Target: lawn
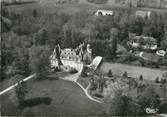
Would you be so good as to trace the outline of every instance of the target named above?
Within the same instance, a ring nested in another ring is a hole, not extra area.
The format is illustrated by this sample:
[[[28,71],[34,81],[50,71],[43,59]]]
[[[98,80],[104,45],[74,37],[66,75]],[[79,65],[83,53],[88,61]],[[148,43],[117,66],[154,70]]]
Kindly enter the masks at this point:
[[[27,102],[28,100],[36,103],[32,104],[32,102],[30,105],[22,110],[18,109],[14,104],[11,99],[10,97],[9,99],[10,92],[2,96],[1,97],[2,108],[1,112],[3,116],[12,115],[14,116],[23,115],[27,112],[32,114],[33,115],[38,116],[43,115],[41,116],[60,115],[69,115],[74,116],[74,115],[78,116],[85,115],[92,115],[104,113],[103,112],[105,108],[105,105],[94,102],[88,99],[82,90],[78,85],[73,83],[69,81],[60,80],[56,79],[48,79],[44,80],[35,80],[31,82],[28,82],[28,86],[30,87],[30,90],[27,96]],[[35,102],[35,100],[37,100],[40,99],[40,102]],[[49,102],[46,101],[48,100]]]
[[[114,63],[104,62],[103,67],[102,65],[104,72],[108,72],[110,68],[112,70],[113,74],[118,75],[122,75],[125,71],[127,72],[129,77],[138,78],[139,78],[140,75],[143,75],[143,78],[147,80],[155,80],[156,76],[157,77],[161,78],[163,73],[167,72],[167,70],[155,69],[148,68],[135,66],[128,65],[124,64]]]
[[[71,14],[82,11],[94,11],[100,9],[108,9],[112,10],[117,9],[126,9],[129,7],[125,6],[124,6],[116,4],[112,4],[112,2],[110,2],[106,4],[96,4],[90,3],[85,0],[78,0],[81,2],[74,4],[69,4],[57,5],[55,4],[57,0],[41,0],[41,2],[40,2],[29,4],[15,5],[7,6],[9,10],[14,11],[18,13],[23,11],[27,9],[32,9],[37,8],[42,9],[45,11],[43,12],[53,13],[57,12],[61,12],[69,14]],[[167,10],[165,9],[161,9],[145,8],[137,8],[135,9],[142,10],[158,11],[157,12],[163,13],[167,12]]]

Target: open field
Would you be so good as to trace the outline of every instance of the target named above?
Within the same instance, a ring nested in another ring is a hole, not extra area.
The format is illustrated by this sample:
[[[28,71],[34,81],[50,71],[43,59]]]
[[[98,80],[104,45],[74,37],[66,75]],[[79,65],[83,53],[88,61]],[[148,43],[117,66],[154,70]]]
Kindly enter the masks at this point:
[[[110,2],[107,4],[95,4],[89,3],[85,0],[80,0],[79,3],[73,4],[56,4],[56,1],[58,0],[41,0],[40,2],[29,4],[15,5],[7,6],[9,10],[17,12],[20,12],[27,9],[35,9],[33,8],[41,9],[45,12],[53,13],[56,12],[61,12],[69,14],[71,14],[82,11],[93,11],[99,9],[108,9],[112,10],[113,9],[121,9],[119,8],[123,9],[123,8],[125,9],[129,7],[115,4],[111,4]],[[145,10],[156,11],[160,13],[164,13],[166,12],[167,14],[167,10],[166,9],[162,9],[146,8],[135,8],[141,10]]]
[[[125,71],[127,72],[129,77],[138,78],[139,78],[140,75],[143,75],[144,79],[151,80],[155,80],[156,76],[157,77],[161,78],[163,73],[167,72],[167,70],[155,69],[148,68],[142,67],[132,66],[124,64],[114,63],[104,62],[103,67],[104,72],[108,72],[108,71],[110,68],[113,72],[113,74],[120,75],[122,75]]]
[[[32,115],[38,116],[43,115],[41,116],[58,115],[74,115],[78,116],[85,115],[91,115],[102,113],[104,108],[104,105],[97,103],[88,99],[82,90],[78,85],[68,81],[52,79],[53,80],[36,80],[28,84],[30,86],[30,90],[28,96],[27,94],[27,99],[47,98],[51,99],[51,103],[49,104],[43,104],[44,103],[40,102],[42,104],[35,105],[34,106],[30,108],[28,107],[23,110],[24,111],[28,110]],[[12,103],[11,99],[8,98],[8,95],[3,95],[5,96],[1,96],[2,106],[2,112],[1,110],[2,115],[14,115],[16,116],[20,114],[20,110]]]

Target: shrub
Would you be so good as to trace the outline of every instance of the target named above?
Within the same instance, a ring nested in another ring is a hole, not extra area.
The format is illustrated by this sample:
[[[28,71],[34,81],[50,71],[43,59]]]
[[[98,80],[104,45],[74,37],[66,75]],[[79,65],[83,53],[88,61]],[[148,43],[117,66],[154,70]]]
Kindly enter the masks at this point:
[[[73,74],[78,72],[75,68],[71,68],[70,73]]]
[[[166,83],[166,79],[161,78],[161,81],[160,82],[162,85]]]
[[[57,67],[53,70],[56,72],[60,72],[61,70]]]
[[[166,113],[167,111],[167,102],[162,102],[160,105],[159,109],[159,113]]]
[[[104,96],[103,95],[99,93],[94,93],[96,94],[92,95],[98,98],[104,98]]]
[[[111,68],[110,70],[109,70],[107,75],[109,76],[107,77],[112,77],[113,75]]]
[[[20,107],[22,107],[22,106],[24,103],[26,94],[28,93],[28,89],[26,83],[27,82],[22,81],[24,82],[19,83],[17,87],[16,88],[16,94],[18,101]]]
[[[159,77],[156,77],[155,82],[155,83],[159,83],[160,81],[159,82]]]
[[[124,72],[123,75],[123,77],[127,78],[128,77],[128,73],[126,72]]]
[[[144,76],[140,75],[139,80],[142,81],[143,81],[143,77]]]

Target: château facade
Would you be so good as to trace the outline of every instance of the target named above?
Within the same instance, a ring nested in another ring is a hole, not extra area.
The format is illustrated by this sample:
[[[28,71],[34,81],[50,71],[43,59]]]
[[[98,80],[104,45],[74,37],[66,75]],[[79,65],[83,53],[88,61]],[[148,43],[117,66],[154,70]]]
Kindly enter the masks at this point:
[[[77,53],[76,52],[74,49],[66,48],[67,49],[63,49],[61,50],[60,59],[63,65],[64,66],[68,66],[74,68],[79,71],[80,70],[82,69],[83,64],[82,59],[82,55]],[[53,53],[50,58],[51,66],[53,68],[59,67],[59,63],[57,58],[56,55],[56,49],[54,49]]]

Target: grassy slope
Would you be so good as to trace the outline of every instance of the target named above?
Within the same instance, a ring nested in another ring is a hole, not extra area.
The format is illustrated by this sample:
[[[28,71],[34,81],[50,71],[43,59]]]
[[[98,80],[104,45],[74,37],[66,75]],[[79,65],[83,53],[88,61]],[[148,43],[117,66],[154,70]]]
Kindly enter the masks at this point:
[[[112,9],[123,8],[127,8],[127,6],[123,6],[114,4],[111,2],[106,3],[108,4],[100,4],[96,5],[98,4],[89,3],[85,0],[80,0],[79,3],[80,4],[69,4],[59,5],[55,5],[55,4],[57,0],[41,0],[41,2],[37,3],[17,5],[14,5],[8,6],[8,9],[13,11],[20,12],[23,10],[28,9],[40,8],[44,10],[46,12],[53,13],[59,11],[57,12],[62,12],[70,14],[75,13],[81,11],[89,10],[106,9]],[[136,9],[143,10],[150,10],[152,11],[163,12],[161,13],[166,12],[167,14],[167,10],[165,9],[161,9],[145,8],[138,8]]]
[[[86,97],[84,93],[80,88],[79,86],[71,82],[60,80],[37,80],[35,81],[34,81],[29,84],[31,88],[31,89],[27,97],[28,99],[32,98],[41,97],[50,97],[52,100],[50,105],[47,105],[43,104],[35,106],[29,109],[32,114],[37,116],[38,115],[53,115],[78,115],[93,115],[96,113],[100,113],[103,111],[104,107],[104,105],[99,104],[90,100]],[[8,96],[1,96],[2,106],[2,115],[15,115],[20,112],[18,110],[12,103],[11,100],[8,99]]]
[[[125,71],[128,72],[128,76],[136,78],[139,78],[140,75],[143,75],[144,79],[151,80],[155,80],[156,76],[157,77],[161,78],[162,74],[166,72],[166,70],[154,69],[142,67],[133,66],[121,64],[115,63],[116,64],[112,63],[105,62],[103,66],[104,71],[107,72],[108,72],[109,69],[112,69],[113,73],[117,75],[120,75],[124,73]]]

